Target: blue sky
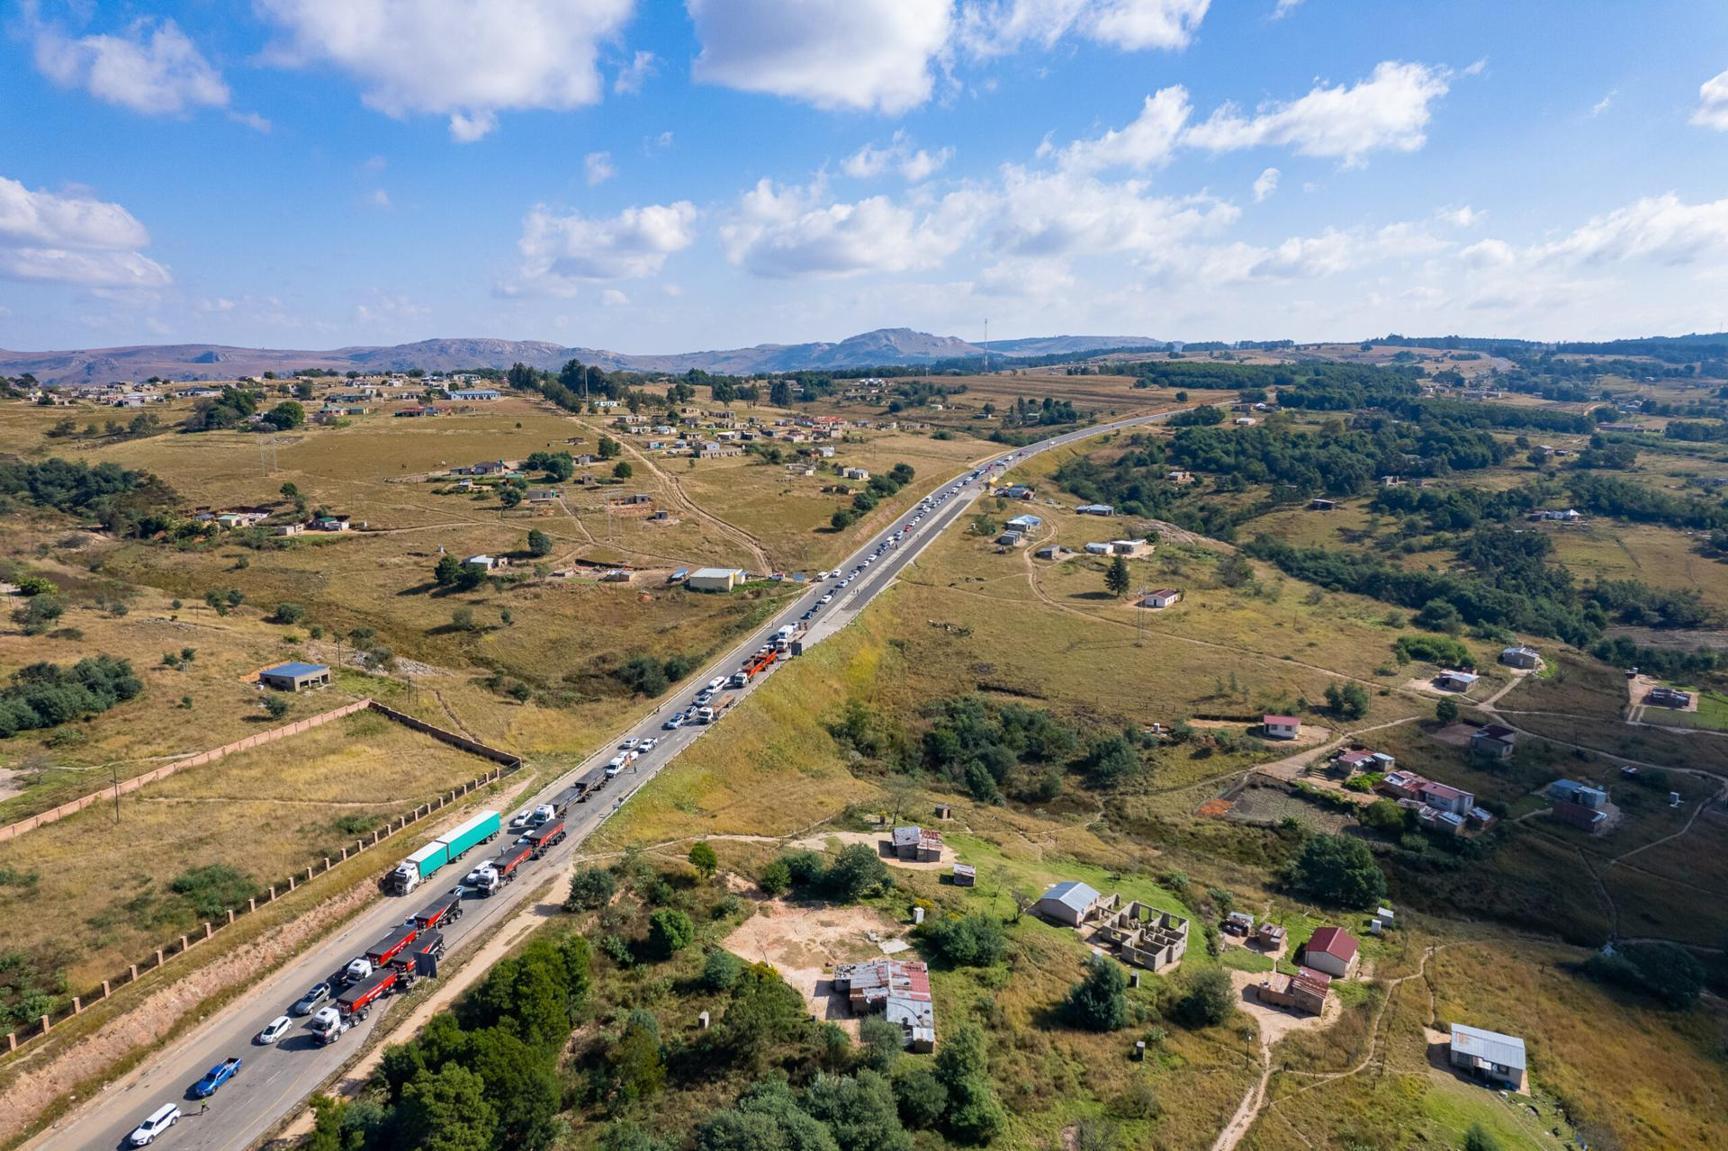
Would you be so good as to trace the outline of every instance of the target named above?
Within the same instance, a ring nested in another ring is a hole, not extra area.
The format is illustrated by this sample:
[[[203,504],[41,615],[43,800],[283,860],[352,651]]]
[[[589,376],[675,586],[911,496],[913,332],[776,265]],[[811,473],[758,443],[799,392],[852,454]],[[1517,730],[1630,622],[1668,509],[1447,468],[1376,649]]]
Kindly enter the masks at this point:
[[[0,31],[0,345],[14,350],[183,341],[315,348],[447,336],[524,337],[638,353],[836,338],[883,325],[972,337],[1078,333],[1188,338],[1353,338],[1390,331],[1566,337],[1728,330],[1728,6],[1658,1],[1630,5],[1381,0],[279,0],[9,1]]]

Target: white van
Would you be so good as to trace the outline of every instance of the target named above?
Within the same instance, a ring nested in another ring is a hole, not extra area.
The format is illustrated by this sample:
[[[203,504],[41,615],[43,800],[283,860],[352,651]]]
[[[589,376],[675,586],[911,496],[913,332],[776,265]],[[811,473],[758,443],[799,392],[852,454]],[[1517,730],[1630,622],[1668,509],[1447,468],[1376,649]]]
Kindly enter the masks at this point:
[[[726,680],[722,675],[709,681],[707,687],[710,692],[714,692],[718,691],[725,686]]]
[[[171,1104],[165,1104],[154,1112],[135,1128],[127,1137],[126,1144],[132,1147],[146,1147],[170,1127],[178,1122],[182,1112],[178,1106]]]

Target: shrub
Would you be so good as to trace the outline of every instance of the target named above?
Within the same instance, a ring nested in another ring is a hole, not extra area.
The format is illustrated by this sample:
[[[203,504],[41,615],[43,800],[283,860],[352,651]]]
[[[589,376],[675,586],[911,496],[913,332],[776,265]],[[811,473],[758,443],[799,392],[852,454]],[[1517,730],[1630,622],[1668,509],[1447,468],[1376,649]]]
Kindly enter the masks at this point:
[[[306,609],[301,605],[289,602],[278,603],[266,622],[287,625],[291,625],[299,623],[305,619]]]
[[[1194,1028],[1220,1025],[1228,1018],[1235,1003],[1234,987],[1228,974],[1222,968],[1209,968],[1198,971],[1188,979],[1185,993],[1177,1005],[1177,1017],[1186,1025]]]
[[[271,719],[279,719],[285,716],[291,708],[289,700],[281,695],[271,694],[263,697],[262,706]]]
[[[668,958],[689,945],[695,939],[695,927],[688,914],[681,910],[673,908],[659,908],[650,917],[648,944],[651,952],[661,958]]]
[[[945,918],[926,923],[919,933],[934,955],[955,966],[987,966],[1001,961],[1006,951],[1006,937],[1001,924],[993,915],[975,913],[957,918]]]
[[[864,896],[891,885],[892,881],[889,872],[875,848],[867,844],[851,844],[842,849],[834,863],[823,876],[822,888],[834,899],[841,902],[855,902]]]
[[[1386,881],[1369,848],[1359,840],[1337,835],[1315,835],[1305,841],[1299,854],[1286,869],[1285,879],[1294,887],[1323,902],[1349,907],[1367,908],[1378,905],[1385,897]]]
[[[212,864],[182,872],[170,882],[169,889],[186,900],[201,919],[210,920],[223,916],[228,908],[241,906],[261,892],[260,885],[249,876],[227,864]]]
[[[946,1113],[948,1102],[948,1090],[933,1069],[920,1065],[896,1074],[892,1082],[900,1116],[905,1126],[916,1130],[934,1127]]]
[[[1620,944],[1614,954],[1596,953],[1584,965],[1585,972],[1600,981],[1614,983],[1647,993],[1674,1009],[1686,1009],[1694,1005],[1703,991],[1706,975],[1703,965],[1682,946],[1664,941]]]
[[[737,981],[742,969],[742,964],[738,957],[725,949],[716,948],[708,952],[698,982],[705,991],[717,993],[730,991]]]
[[[787,861],[783,858],[777,858],[766,865],[758,879],[758,883],[762,890],[771,896],[777,896],[789,890],[792,884],[791,872]]]
[[[704,880],[711,879],[718,869],[718,858],[712,846],[705,840],[701,840],[692,846],[688,855],[688,860]]]
[[[590,910],[602,907],[609,903],[616,891],[616,881],[610,872],[601,868],[590,867],[576,873],[572,878],[564,906],[566,910]]]

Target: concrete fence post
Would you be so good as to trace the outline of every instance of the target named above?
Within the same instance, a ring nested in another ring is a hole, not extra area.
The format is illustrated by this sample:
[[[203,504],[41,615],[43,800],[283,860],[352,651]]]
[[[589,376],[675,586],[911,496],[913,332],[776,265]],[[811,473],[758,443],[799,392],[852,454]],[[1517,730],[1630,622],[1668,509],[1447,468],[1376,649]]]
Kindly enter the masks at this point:
[[[81,1014],[82,1010],[82,1006],[81,997],[77,996],[72,996],[72,1014],[75,1015]]]
[[[341,849],[341,860],[345,861],[348,857],[349,850],[345,845]]]
[[[205,921],[204,926],[204,937],[207,941],[212,935],[214,929],[210,921]]]
[[[233,923],[236,917],[236,913],[234,909],[230,908],[226,911],[227,917],[227,921],[230,925]]]
[[[40,1016],[41,1033],[45,1035],[50,1031],[51,1027],[50,1017],[47,1013]]]
[[[276,886],[271,885],[268,890],[268,897],[267,901],[273,901],[277,896]]]
[[[309,866],[306,870],[306,879],[309,881],[314,877],[314,868]],[[326,868],[328,868],[328,858],[326,858],[325,863]]]
[[[138,970],[136,964],[132,965],[129,965],[128,982],[133,982],[137,980],[138,976]]]
[[[180,937],[180,953],[183,953],[189,949],[189,943],[187,934]]]
[[[256,897],[249,897],[249,912],[255,912],[257,908],[257,901]]]
[[[102,983],[102,998],[105,999],[111,995],[111,990],[110,981],[104,980]]]
[[[156,967],[160,967],[164,962],[164,958],[163,949],[159,948],[155,950],[156,963]]]
[[[8,1053],[15,1052],[17,1048],[17,1039],[15,1031],[7,1033],[8,1049]]]
[[[331,868],[332,864],[331,857],[325,856],[323,863],[323,870],[327,872]]]
[[[287,885],[290,892],[296,889],[296,876],[290,875],[287,880]]]

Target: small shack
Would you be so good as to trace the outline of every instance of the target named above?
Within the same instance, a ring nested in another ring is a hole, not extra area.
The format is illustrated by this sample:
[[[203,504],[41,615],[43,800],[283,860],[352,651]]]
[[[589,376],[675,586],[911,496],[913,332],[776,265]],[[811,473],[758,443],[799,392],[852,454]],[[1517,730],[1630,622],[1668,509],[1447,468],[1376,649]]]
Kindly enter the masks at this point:
[[[728,569],[708,567],[699,569],[689,574],[684,585],[692,590],[710,592],[729,592],[744,582],[745,572],[741,569]]]
[[[1521,1038],[1454,1023],[1450,1029],[1449,1060],[1451,1065],[1489,1084],[1520,1092],[1524,1090],[1527,1065],[1527,1056],[1524,1042]]]
[[[953,884],[958,887],[976,887],[976,870],[974,866],[956,863],[953,867],[952,876]]]

